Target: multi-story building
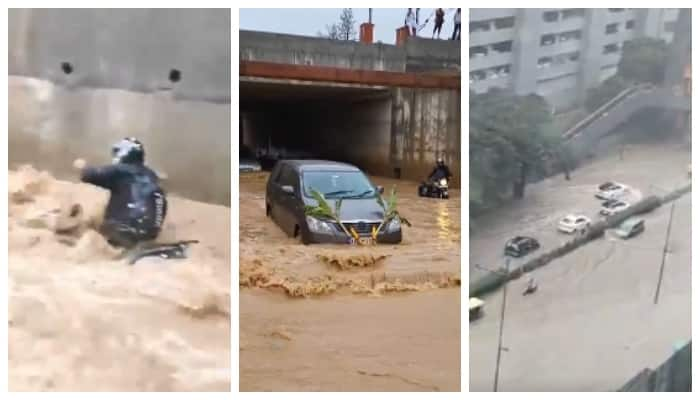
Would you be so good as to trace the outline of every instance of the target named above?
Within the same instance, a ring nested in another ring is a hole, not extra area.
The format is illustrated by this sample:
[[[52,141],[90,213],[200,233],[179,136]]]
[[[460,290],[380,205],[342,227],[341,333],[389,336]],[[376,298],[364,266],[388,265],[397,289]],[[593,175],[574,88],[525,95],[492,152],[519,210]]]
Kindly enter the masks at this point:
[[[558,110],[568,109],[582,103],[587,89],[596,85],[616,73],[624,42],[637,37],[648,37],[661,38],[669,42],[673,39],[674,26],[679,14],[679,9],[587,9],[581,8],[559,9],[473,9],[469,11],[470,49],[469,56],[470,90],[480,94],[493,87],[508,88],[521,95],[536,93],[543,96]]]

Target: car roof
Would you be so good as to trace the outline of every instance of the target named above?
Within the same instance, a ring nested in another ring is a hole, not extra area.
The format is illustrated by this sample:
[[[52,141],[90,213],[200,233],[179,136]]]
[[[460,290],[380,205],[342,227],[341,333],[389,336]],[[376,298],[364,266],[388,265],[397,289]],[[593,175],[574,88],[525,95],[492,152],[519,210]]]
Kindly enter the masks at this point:
[[[296,170],[301,172],[310,171],[328,171],[349,172],[360,171],[359,168],[350,164],[325,160],[306,160],[288,159],[277,161],[280,163],[288,165]]]

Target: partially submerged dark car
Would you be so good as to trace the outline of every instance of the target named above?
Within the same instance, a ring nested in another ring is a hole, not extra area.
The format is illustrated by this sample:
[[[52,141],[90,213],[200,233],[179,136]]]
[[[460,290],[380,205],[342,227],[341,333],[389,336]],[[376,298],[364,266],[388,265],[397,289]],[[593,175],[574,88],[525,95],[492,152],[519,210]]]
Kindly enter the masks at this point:
[[[526,255],[533,251],[538,249],[540,246],[539,242],[535,238],[521,236],[517,236],[507,241],[505,246],[504,253],[506,256],[519,257]]]
[[[280,160],[275,166],[267,183],[265,204],[267,216],[271,217],[289,236],[299,237],[304,244],[317,243],[333,243],[374,242],[373,231],[376,235],[376,243],[398,243],[402,241],[401,223],[397,218],[383,225],[383,210],[377,202],[377,194],[381,194],[384,189],[373,185],[364,173],[358,168],[349,164],[318,160]],[[335,221],[318,219],[305,214],[305,206],[315,206],[318,202],[311,196],[312,189],[322,193],[333,210],[338,200],[342,200],[339,219],[343,223],[343,228]],[[357,233],[359,240],[348,235],[343,229]]]

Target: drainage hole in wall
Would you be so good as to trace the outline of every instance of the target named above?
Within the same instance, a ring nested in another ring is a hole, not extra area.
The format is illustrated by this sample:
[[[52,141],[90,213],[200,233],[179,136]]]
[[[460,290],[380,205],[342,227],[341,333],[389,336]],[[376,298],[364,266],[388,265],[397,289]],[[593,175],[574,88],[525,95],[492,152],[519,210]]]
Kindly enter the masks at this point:
[[[61,70],[66,74],[70,74],[73,72],[73,68],[70,62],[62,62],[61,65]]]
[[[181,78],[181,74],[180,70],[176,69],[171,69],[169,75],[169,80],[173,83],[179,82]]]

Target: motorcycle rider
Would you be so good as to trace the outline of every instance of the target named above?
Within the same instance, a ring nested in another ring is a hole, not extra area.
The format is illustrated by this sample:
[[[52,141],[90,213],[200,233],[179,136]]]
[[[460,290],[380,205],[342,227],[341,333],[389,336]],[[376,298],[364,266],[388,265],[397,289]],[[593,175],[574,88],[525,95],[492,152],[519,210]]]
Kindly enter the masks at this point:
[[[155,239],[160,233],[167,211],[167,200],[156,173],[145,165],[145,153],[143,144],[132,136],[121,140],[112,146],[112,165],[96,167],[85,167],[84,160],[76,160],[74,166],[81,170],[81,181],[101,187],[110,191],[110,197],[105,212],[103,224],[100,228],[100,233],[105,236],[110,244],[120,247],[130,248],[146,241]]]
[[[446,166],[442,157],[439,157],[437,160],[436,166],[431,173],[428,178],[429,182],[439,182],[442,178],[449,180],[452,176],[452,175],[448,167]]]

